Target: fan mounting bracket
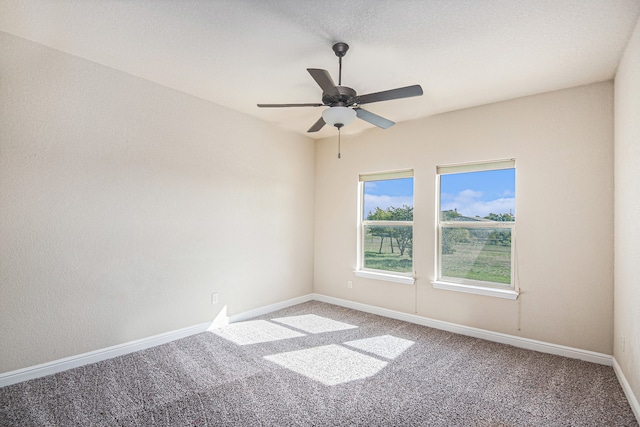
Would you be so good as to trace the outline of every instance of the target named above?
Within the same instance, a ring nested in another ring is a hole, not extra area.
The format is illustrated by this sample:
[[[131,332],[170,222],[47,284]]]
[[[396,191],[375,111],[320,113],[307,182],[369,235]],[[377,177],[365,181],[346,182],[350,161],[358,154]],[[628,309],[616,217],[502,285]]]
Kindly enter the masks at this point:
[[[334,44],[332,48],[334,52],[337,57],[341,58],[345,56],[349,48],[349,45],[343,42],[339,42],[335,44]]]

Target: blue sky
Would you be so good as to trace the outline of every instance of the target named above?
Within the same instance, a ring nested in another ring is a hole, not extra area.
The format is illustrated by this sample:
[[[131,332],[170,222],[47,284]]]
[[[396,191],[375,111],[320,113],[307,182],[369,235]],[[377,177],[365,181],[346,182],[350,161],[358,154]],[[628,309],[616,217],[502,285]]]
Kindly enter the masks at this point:
[[[460,214],[472,217],[477,216],[483,217],[491,213],[499,214],[504,213],[511,213],[515,215],[515,169],[495,170],[441,175],[441,211],[457,209]]]
[[[441,175],[441,210],[456,210],[461,214],[467,216],[479,216],[483,217],[491,213],[515,213],[515,169],[496,170]],[[364,211],[364,218],[371,211],[378,207],[385,209],[390,206],[399,207],[403,205],[413,206],[413,178],[403,178],[390,180],[365,182]]]
[[[390,206],[397,207],[401,207],[404,205],[413,206],[413,178],[402,178],[380,181],[369,181],[364,183],[364,219],[371,212],[375,211],[376,206],[384,210]]]

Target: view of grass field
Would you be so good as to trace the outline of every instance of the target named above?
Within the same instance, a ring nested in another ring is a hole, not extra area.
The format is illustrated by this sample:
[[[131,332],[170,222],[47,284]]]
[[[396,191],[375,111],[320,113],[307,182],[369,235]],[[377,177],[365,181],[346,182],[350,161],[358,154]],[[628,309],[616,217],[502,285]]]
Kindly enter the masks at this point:
[[[455,169],[440,171],[439,207],[440,213],[438,225],[440,236],[439,279],[454,281],[461,279],[507,285],[511,283],[512,232],[515,221],[515,169],[511,160],[511,167],[505,168],[505,160],[496,165],[497,169],[487,169],[487,165],[479,166],[477,171],[459,172]],[[363,191],[363,211],[364,257],[363,268],[402,273],[411,273],[413,269],[413,178],[407,177],[364,181]]]
[[[506,284],[510,284],[511,280],[511,246],[489,245],[478,245],[474,243],[460,243],[454,245],[454,249],[453,253],[442,255],[442,276],[446,277],[476,280]]]
[[[412,272],[412,255],[410,251],[405,251],[404,255],[400,255],[400,250],[394,245],[392,253],[391,243],[389,238],[384,238],[381,246],[381,238],[368,234],[365,238],[364,268],[372,269],[407,273]]]
[[[489,245],[479,245],[475,243],[461,243],[454,245],[453,253],[442,255],[442,276],[446,277],[509,284],[511,280],[511,246]],[[368,234],[365,238],[364,268],[407,273],[412,272],[412,254],[407,252],[402,256],[396,246],[392,251],[389,238],[384,238],[380,254],[380,238]]]

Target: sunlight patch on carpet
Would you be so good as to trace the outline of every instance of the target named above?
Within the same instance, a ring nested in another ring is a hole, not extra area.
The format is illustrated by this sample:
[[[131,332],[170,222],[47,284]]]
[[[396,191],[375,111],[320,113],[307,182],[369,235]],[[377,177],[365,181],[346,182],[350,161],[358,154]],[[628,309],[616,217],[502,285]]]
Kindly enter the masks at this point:
[[[247,345],[273,341],[300,337],[305,336],[305,334],[277,325],[265,320],[256,320],[230,324],[226,326],[210,331],[221,337],[240,345]]]
[[[309,314],[305,315],[291,316],[280,318],[276,318],[272,320],[304,331],[313,334],[351,329],[358,327],[356,326],[334,320],[313,314]]]
[[[264,358],[290,370],[327,385],[336,385],[373,376],[386,366],[388,363],[334,344],[329,345],[266,356]]]
[[[414,344],[414,341],[409,340],[388,335],[384,335],[374,337],[351,341],[343,343],[346,345],[361,350],[389,359],[394,359],[404,352]]]

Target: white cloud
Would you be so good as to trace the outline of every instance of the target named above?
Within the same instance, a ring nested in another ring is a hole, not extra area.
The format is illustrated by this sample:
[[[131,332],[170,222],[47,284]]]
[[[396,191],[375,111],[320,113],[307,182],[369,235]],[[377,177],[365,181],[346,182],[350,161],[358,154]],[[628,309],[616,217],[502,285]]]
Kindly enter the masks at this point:
[[[441,205],[441,210],[452,210],[456,209],[462,215],[473,217],[477,216],[484,217],[491,213],[499,214],[502,213],[510,213],[515,214],[515,198],[507,194],[493,200],[482,200],[483,192],[466,189],[454,195],[445,193],[442,194]],[[401,207],[404,205],[413,206],[413,197],[409,196],[399,196],[375,195],[365,194],[364,199],[364,214],[375,211],[376,206],[384,210],[391,206],[396,207]]]
[[[405,205],[409,206],[413,206],[413,196],[397,196],[379,195],[375,195],[365,194],[364,199],[364,211],[365,215],[376,210],[374,209],[378,207],[384,210],[391,206],[399,208]]]
[[[492,200],[481,200],[483,193],[471,190],[464,190],[456,195],[446,194],[442,194],[441,210],[452,210],[456,209],[461,215],[473,217],[477,216],[484,217],[491,213],[499,214],[512,212],[511,213],[515,214],[515,197],[503,197]]]

